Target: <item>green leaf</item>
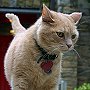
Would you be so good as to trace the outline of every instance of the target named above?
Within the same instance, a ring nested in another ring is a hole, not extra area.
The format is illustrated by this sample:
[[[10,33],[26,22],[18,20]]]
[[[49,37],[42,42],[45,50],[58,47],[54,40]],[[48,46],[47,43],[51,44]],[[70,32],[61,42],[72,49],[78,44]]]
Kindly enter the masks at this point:
[[[90,83],[85,83],[83,84],[77,88],[74,88],[74,90],[90,90]]]

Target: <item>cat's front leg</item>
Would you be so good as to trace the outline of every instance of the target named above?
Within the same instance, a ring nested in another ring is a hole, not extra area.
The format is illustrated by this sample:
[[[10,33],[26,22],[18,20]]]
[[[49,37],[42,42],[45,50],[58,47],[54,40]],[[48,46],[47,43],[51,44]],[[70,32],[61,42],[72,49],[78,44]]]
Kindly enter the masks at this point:
[[[23,75],[19,76],[15,75],[13,75],[11,79],[11,90],[33,90],[29,88],[31,87],[30,86],[28,80],[26,78],[25,79]]]
[[[12,13],[11,14],[9,13],[8,12],[5,16],[9,19],[12,25],[12,29],[14,30],[14,34],[18,33],[19,32],[25,31],[26,30],[21,24],[19,20],[18,16],[17,16]]]
[[[59,89],[58,85],[57,87],[50,89],[51,90],[59,90]]]

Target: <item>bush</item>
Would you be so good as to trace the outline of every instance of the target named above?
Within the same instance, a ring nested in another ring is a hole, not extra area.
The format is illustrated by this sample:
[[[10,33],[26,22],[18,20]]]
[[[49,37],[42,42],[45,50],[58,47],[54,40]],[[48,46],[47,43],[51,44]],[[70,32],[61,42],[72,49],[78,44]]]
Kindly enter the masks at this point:
[[[76,90],[90,90],[90,83],[85,83],[83,84],[77,88],[73,89]]]

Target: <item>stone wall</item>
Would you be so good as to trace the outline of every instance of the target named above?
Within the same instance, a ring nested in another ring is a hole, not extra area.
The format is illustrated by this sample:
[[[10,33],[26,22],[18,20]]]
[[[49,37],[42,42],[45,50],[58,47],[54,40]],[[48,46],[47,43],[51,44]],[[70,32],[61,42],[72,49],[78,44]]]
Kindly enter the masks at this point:
[[[77,54],[76,56],[75,52],[71,51],[69,52],[68,52],[63,55],[63,59],[62,70],[62,76],[63,80],[65,80],[66,81],[68,90],[73,90],[77,85]]]
[[[86,82],[87,84],[87,82],[90,83],[90,16],[84,16],[83,15],[82,22],[86,22],[81,25],[80,25],[79,29],[80,28],[79,30],[80,34],[80,39],[79,37],[78,45],[77,49],[81,57],[80,61],[79,59],[78,62],[77,77],[78,81],[78,85],[82,85],[81,84]]]

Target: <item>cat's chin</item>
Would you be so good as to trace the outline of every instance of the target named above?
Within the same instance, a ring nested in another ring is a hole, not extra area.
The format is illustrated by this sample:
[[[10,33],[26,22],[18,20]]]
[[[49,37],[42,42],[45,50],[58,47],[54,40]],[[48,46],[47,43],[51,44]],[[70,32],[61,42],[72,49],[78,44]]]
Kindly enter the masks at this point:
[[[68,48],[70,49],[62,50],[60,51],[63,53],[65,53],[69,51],[71,51],[75,48]]]
[[[63,50],[60,52],[65,53],[69,51],[70,50]]]

